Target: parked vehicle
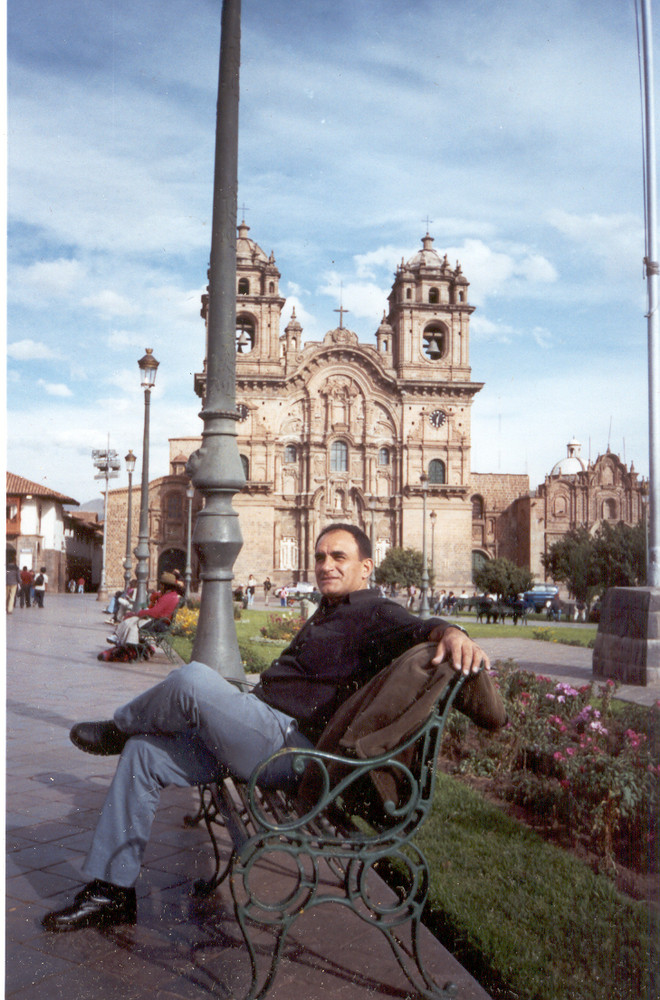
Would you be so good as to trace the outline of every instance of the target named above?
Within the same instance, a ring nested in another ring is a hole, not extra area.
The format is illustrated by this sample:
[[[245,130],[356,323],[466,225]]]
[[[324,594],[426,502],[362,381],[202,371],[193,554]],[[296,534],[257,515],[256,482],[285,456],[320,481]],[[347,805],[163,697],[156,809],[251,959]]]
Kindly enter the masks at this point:
[[[558,594],[559,590],[557,586],[546,584],[538,584],[533,586],[531,590],[525,592],[523,596],[526,606],[538,613],[543,611],[548,601],[551,601]]]

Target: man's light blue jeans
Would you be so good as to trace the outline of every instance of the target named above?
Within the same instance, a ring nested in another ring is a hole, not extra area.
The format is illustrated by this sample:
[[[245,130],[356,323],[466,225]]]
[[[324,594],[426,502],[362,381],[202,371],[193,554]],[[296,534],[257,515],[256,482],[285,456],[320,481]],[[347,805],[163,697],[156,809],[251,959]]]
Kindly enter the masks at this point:
[[[120,731],[131,735],[119,759],[117,769],[104,803],[83,872],[88,879],[101,879],[123,887],[132,886],[137,879],[162,789],[168,785],[183,787],[212,781],[223,764],[238,778],[247,780],[257,764],[286,745],[287,731],[293,722],[290,716],[270,707],[253,694],[243,692],[206,665],[194,661],[174,670],[161,682],[116,711],[114,720]]]

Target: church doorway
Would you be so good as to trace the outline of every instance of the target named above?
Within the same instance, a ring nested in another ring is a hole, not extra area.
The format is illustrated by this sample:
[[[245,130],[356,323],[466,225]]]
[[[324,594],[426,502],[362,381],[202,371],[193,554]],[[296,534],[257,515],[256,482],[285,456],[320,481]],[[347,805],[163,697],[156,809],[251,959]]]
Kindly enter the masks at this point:
[[[185,572],[186,560],[186,555],[183,550],[176,548],[169,548],[161,553],[158,562],[158,579],[159,581],[163,573],[167,572],[171,573],[177,569],[183,577]]]

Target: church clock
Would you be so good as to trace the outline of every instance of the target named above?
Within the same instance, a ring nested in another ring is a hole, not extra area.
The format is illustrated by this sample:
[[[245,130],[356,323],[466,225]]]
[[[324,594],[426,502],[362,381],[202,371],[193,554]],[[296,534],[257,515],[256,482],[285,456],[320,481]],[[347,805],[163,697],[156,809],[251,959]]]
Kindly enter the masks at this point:
[[[446,421],[446,415],[444,411],[439,409],[435,409],[430,415],[429,420],[432,426],[437,429],[441,427]]]

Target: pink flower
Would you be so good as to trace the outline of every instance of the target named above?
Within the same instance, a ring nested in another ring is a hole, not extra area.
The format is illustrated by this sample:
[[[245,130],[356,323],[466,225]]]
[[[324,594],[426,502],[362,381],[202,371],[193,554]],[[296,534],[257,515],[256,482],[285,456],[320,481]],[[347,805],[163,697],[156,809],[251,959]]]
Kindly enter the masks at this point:
[[[567,747],[565,751],[566,755],[569,757],[573,756],[575,753],[575,749],[572,747]]]
[[[562,761],[565,759],[563,755],[560,751],[556,751],[553,755],[553,759],[557,761]]]
[[[563,788],[568,789],[570,786],[570,781],[567,779],[561,779],[560,784]]]

